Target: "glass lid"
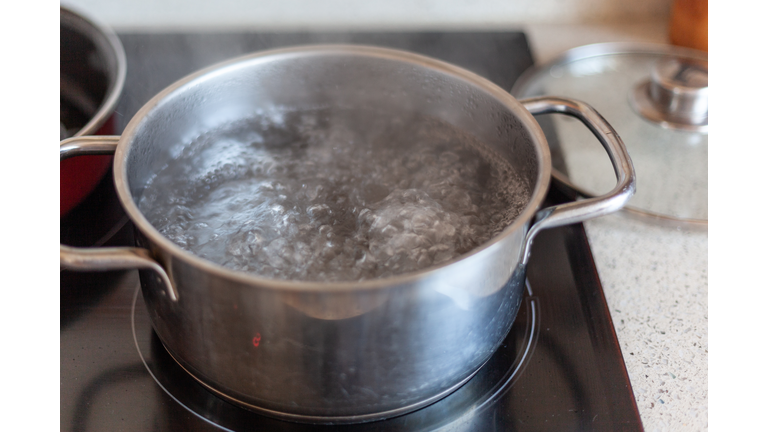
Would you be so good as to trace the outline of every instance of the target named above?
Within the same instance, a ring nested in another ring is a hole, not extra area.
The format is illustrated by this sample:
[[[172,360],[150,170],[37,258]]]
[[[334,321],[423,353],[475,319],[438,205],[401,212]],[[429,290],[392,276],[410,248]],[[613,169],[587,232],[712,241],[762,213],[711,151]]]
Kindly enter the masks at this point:
[[[708,70],[706,53],[667,45],[614,43],[584,46],[568,51],[552,62],[528,71],[516,82],[511,94],[518,98],[548,95],[578,99],[592,105],[615,129],[624,142],[633,161],[637,176],[637,191],[626,208],[629,213],[666,224],[706,229],[708,216]],[[536,119],[552,126],[555,136],[547,135],[553,155],[554,175],[557,182],[585,196],[605,194],[615,185],[615,177],[608,157],[594,136],[577,120],[562,116],[541,116]]]

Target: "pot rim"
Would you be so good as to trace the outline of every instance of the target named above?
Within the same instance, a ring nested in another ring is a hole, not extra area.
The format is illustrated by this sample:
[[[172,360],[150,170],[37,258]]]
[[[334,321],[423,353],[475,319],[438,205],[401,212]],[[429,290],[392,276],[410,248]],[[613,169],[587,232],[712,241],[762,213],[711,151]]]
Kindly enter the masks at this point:
[[[125,85],[127,69],[127,58],[122,44],[116,33],[108,26],[72,7],[60,5],[60,16],[66,17],[60,22],[69,24],[73,30],[85,33],[92,41],[106,50],[105,55],[113,54],[115,62],[115,69],[109,70],[110,83],[106,93],[97,110],[86,124],[72,136],[76,137],[95,134],[114,112]],[[102,40],[95,40],[97,38]]]
[[[256,52],[224,61],[202,69],[178,80],[157,94],[134,115],[119,139],[114,159],[114,180],[117,193],[123,207],[137,228],[153,242],[177,259],[219,277],[260,288],[306,292],[320,292],[327,291],[344,292],[384,288],[414,284],[430,278],[438,271],[498,246],[503,240],[519,230],[527,230],[527,225],[534,217],[545,197],[549,186],[551,171],[551,158],[545,135],[531,113],[512,95],[487,79],[465,69],[437,59],[401,50],[362,45],[333,44],[329,45],[307,45]],[[153,110],[169,100],[176,93],[183,93],[187,88],[198,85],[208,78],[256,63],[266,63],[278,59],[324,55],[343,55],[373,57],[403,62],[427,68],[468,82],[489,94],[513,113],[530,135],[534,144],[538,167],[538,177],[528,203],[515,220],[500,233],[471,251],[455,258],[421,270],[383,278],[368,279],[360,281],[306,281],[273,279],[231,269],[200,257],[183,249],[161,234],[144,216],[135,203],[130,192],[126,166],[130,148],[138,130]]]

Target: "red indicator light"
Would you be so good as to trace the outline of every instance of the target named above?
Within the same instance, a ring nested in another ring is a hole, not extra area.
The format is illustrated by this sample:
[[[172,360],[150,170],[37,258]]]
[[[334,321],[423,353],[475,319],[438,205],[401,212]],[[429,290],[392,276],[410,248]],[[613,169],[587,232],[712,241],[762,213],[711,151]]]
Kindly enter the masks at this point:
[[[256,333],[256,335],[253,339],[252,342],[254,347],[258,347],[260,343],[261,337],[260,333]]]

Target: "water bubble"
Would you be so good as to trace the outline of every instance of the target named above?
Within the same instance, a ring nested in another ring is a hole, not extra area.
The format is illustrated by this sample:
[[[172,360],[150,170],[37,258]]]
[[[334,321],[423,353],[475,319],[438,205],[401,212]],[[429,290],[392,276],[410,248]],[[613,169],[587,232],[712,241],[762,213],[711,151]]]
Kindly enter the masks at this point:
[[[445,123],[411,113],[397,113],[362,110],[319,109],[302,111],[271,111],[206,133],[181,147],[177,155],[148,184],[138,206],[159,232],[180,246],[204,258],[236,270],[252,272],[269,278],[323,281],[355,280],[385,277],[426,268],[454,258],[479,246],[512,222],[528,200],[528,192],[511,167],[474,138]]]

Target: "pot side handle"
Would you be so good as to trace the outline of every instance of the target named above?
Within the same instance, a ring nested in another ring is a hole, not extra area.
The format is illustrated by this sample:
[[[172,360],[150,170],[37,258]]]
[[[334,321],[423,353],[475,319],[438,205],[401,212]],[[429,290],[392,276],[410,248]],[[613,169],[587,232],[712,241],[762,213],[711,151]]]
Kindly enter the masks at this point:
[[[163,282],[170,298],[173,302],[178,300],[178,294],[167,273],[164,269],[152,256],[149,250],[143,248],[129,247],[83,248],[67,246],[60,243],[60,266],[65,269],[79,271],[95,270],[99,271],[129,269],[147,269],[154,270]],[[82,155],[114,155],[120,136],[87,136],[70,138],[60,142],[60,160]]]
[[[611,125],[593,108],[587,104],[577,100],[555,97],[536,97],[519,101],[533,115],[559,113],[577,118],[592,132],[608,153],[617,178],[617,184],[611,191],[604,195],[545,208],[536,213],[533,224],[527,233],[523,258],[523,262],[527,264],[533,239],[540,230],[584,221],[620,210],[634,194],[636,187],[636,176],[632,162],[623,142]]]

